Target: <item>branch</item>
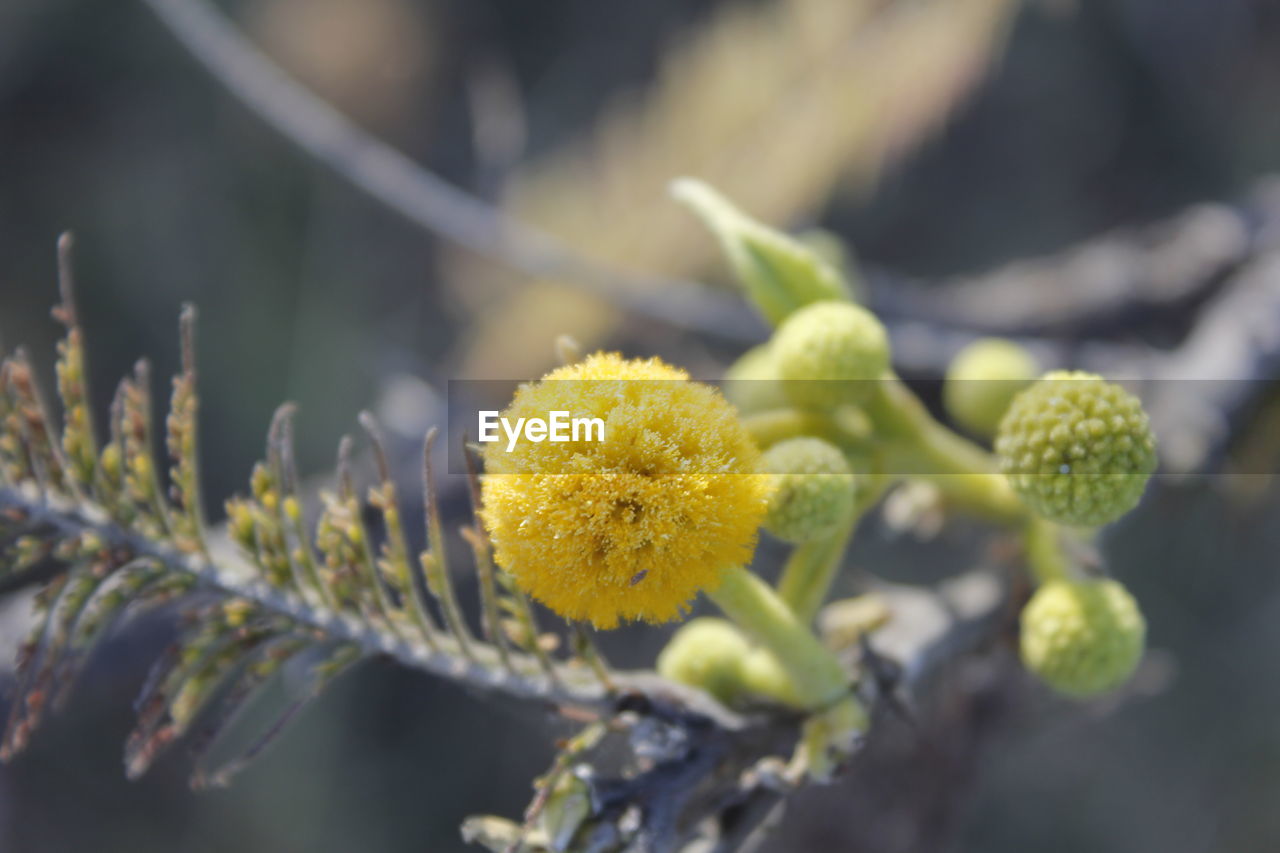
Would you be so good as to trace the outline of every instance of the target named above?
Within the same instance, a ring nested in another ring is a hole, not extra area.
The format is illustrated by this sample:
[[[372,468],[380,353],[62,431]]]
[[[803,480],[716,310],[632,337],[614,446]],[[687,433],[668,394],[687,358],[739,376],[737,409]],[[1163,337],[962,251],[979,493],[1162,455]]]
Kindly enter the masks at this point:
[[[1200,204],[1163,223],[1111,233],[1048,258],[1015,262],[981,277],[942,282],[913,281],[888,271],[868,270],[871,307],[894,329],[904,367],[939,374],[953,351],[976,335],[995,334],[1024,339],[1051,364],[1069,362],[1087,367],[1145,360],[1141,349],[1081,338],[1093,337],[1194,304],[1224,285],[1254,257],[1274,246],[1280,234],[1280,190],[1265,181],[1240,204]],[[454,186],[368,134],[286,75],[203,0],[143,0],[176,39],[232,94],[286,138],[357,187],[421,228],[532,277],[557,279],[609,299],[626,311],[676,327],[711,333],[730,340],[753,341],[763,337],[762,324],[735,298],[689,280],[650,276],[611,268],[578,253],[550,236],[506,216],[495,207]]]
[[[1213,473],[1222,460],[1240,417],[1280,374],[1280,248],[1257,257],[1236,275],[1228,288],[1216,296],[1203,310],[1193,330],[1176,350],[1154,358],[1146,374],[1158,381],[1149,383],[1148,407],[1162,441],[1162,459],[1173,474]],[[1276,473],[1272,471],[1249,471],[1244,473]]]
[[[582,678],[571,669],[558,674],[571,689],[563,688],[536,673],[501,672],[491,648],[479,647],[480,661],[466,659],[448,638],[441,638],[444,648],[434,649],[373,624],[307,601],[290,591],[274,587],[258,578],[259,569],[240,556],[235,547],[223,537],[211,537],[208,543],[210,557],[183,552],[111,522],[105,513],[90,505],[37,494],[23,486],[0,486],[0,515],[11,521],[21,519],[21,527],[49,529],[59,541],[71,541],[92,532],[109,547],[162,565],[168,572],[192,576],[200,586],[258,604],[266,611],[285,616],[332,639],[357,646],[367,655],[386,655],[408,668],[420,670],[479,689],[545,703],[598,710],[610,706],[598,681]]]
[[[893,805],[898,811],[923,811],[937,806],[939,800],[960,796],[963,787],[939,784],[936,780],[945,768],[935,744],[952,742],[943,728],[949,722],[935,718],[931,711],[948,704],[937,697],[957,681],[953,673],[992,656],[983,652],[1008,627],[1010,593],[992,570],[976,569],[932,588],[877,582],[872,589],[893,615],[890,624],[875,633],[873,642],[864,643],[861,666],[868,669],[867,650],[900,671],[900,678],[869,685],[875,694],[873,724],[863,748],[833,790],[842,802],[841,814],[855,808],[866,820],[846,819],[841,823],[865,843],[856,849],[893,850],[933,849],[933,845],[889,847],[886,839],[877,837],[887,823],[875,817],[874,797],[884,798],[884,781],[891,776],[905,777],[908,781],[894,790],[916,794],[897,798]],[[768,847],[766,837],[779,821],[788,791],[765,784],[751,789],[720,817],[721,836],[712,850],[719,853]],[[992,684],[972,682],[961,689],[962,708]],[[976,741],[959,736],[958,746],[969,745],[970,758],[977,753]],[[802,795],[790,808],[804,809],[807,797]],[[922,752],[927,753],[928,762],[906,760]],[[811,798],[831,796],[818,789]],[[787,832],[786,837],[793,841],[799,833]],[[848,796],[849,789],[859,790],[859,796]],[[958,693],[952,686],[950,700]]]
[[[983,334],[1007,335],[1031,351],[1045,367],[1073,367],[1138,381],[1159,437],[1163,471],[1175,475],[1217,472],[1242,418],[1280,372],[1280,177],[1260,180],[1242,203],[1198,205],[1162,223],[1113,233],[1048,258],[1018,262],[985,277],[936,285],[898,281],[882,274],[872,294],[876,309],[887,313],[896,364],[905,374],[937,380],[957,351]],[[1166,337],[1172,329],[1182,339],[1172,347],[1159,347],[1131,340],[1145,326]],[[1110,340],[1105,336],[1123,329],[1128,340]]]
[[[871,276],[872,308],[885,319],[907,319],[958,328],[972,333],[1030,337],[1097,337],[1165,317],[1206,297],[1256,257],[1280,245],[1280,184],[1272,178],[1260,181],[1244,199],[1234,204],[1200,203],[1160,223],[1114,231],[1048,257],[1016,261],[981,276],[942,282],[911,281],[888,273]]]

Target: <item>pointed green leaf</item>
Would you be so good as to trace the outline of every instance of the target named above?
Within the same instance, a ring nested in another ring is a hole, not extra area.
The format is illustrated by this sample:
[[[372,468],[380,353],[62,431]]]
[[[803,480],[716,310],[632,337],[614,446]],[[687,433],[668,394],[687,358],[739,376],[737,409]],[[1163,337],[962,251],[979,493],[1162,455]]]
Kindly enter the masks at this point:
[[[755,306],[770,323],[776,326],[795,310],[811,303],[828,300],[848,300],[851,293],[840,272],[804,243],[750,218],[707,184],[685,177],[673,183],[671,189],[673,196],[691,209],[716,235],[739,283]]]

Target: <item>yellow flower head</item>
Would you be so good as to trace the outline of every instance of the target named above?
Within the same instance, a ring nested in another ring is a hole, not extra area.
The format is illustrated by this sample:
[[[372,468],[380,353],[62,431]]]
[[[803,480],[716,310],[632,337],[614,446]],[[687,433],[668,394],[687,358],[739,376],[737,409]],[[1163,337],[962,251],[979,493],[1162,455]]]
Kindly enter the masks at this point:
[[[700,589],[717,586],[723,569],[749,560],[766,503],[767,483],[757,471],[758,452],[730,404],[712,387],[690,381],[687,373],[655,359],[625,360],[616,354],[600,354],[548,374],[539,382],[522,385],[502,418],[546,418],[554,410],[604,420],[603,437],[561,442],[519,440],[510,452],[502,441],[486,444],[481,516],[495,549],[495,559],[529,594],[567,618],[588,621],[600,628],[613,628],[622,620],[666,621],[677,618]]]

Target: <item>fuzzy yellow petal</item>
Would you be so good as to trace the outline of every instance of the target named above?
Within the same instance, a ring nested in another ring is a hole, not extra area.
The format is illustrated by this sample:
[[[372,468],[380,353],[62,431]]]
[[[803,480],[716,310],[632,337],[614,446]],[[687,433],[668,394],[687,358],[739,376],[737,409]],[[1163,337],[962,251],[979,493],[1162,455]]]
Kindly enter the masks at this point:
[[[521,386],[503,418],[546,417],[553,411],[567,411],[574,417],[600,417],[605,423],[603,440],[535,443],[521,440],[510,453],[500,441],[486,445],[482,518],[495,547],[495,559],[529,594],[562,615],[608,629],[627,619],[660,622],[678,618],[700,589],[716,587],[724,568],[749,561],[766,503],[767,484],[758,472],[758,452],[730,404],[712,387],[690,381],[687,374],[656,359],[626,360],[615,354],[596,354],[577,364],[555,370],[540,381]]]

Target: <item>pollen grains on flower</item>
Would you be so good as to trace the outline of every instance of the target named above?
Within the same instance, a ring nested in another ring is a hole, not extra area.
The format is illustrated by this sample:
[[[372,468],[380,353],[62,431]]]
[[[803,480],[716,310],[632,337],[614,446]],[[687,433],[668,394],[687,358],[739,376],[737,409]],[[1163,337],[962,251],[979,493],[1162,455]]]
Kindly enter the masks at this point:
[[[493,544],[495,559],[526,592],[566,618],[592,622],[597,628],[613,628],[623,621],[667,622],[681,615],[698,591],[718,585],[723,569],[749,561],[766,504],[767,482],[758,472],[759,454],[733,408],[715,388],[689,380],[688,374],[657,359],[627,360],[614,353],[599,353],[519,387],[503,418],[542,417],[555,410],[604,420],[604,439],[553,443],[522,440],[509,452],[498,442],[485,445],[481,516]]]

